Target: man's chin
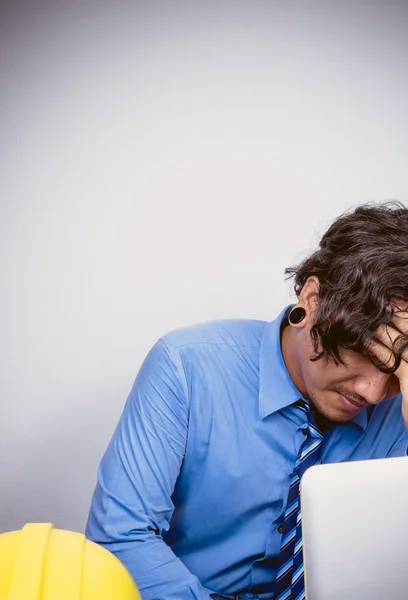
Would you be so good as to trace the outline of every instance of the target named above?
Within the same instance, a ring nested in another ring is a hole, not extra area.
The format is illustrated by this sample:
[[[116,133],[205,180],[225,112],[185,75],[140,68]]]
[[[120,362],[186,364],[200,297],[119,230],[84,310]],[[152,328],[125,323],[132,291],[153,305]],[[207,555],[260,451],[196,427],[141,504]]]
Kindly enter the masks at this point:
[[[348,409],[348,407],[336,406],[330,406],[314,402],[314,405],[317,411],[325,418],[335,423],[342,424],[347,423],[351,421],[361,412],[362,408],[357,407],[353,406],[353,409]]]

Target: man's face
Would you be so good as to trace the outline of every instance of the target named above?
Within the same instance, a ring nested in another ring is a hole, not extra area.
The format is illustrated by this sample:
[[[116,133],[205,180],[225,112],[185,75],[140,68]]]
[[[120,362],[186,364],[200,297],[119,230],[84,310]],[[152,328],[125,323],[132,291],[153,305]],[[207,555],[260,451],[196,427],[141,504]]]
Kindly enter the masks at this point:
[[[346,422],[351,420],[365,407],[395,396],[399,393],[399,379],[394,375],[387,375],[378,370],[366,356],[349,350],[340,350],[340,354],[345,364],[337,364],[325,358],[315,361],[309,360],[315,353],[310,335],[318,295],[319,283],[316,277],[311,277],[306,283],[299,297],[299,304],[306,310],[306,317],[301,323],[295,326],[290,325],[283,330],[282,339],[282,349],[285,362],[292,379],[301,393],[313,403],[319,412],[329,419],[336,422]]]
[[[309,334],[305,329],[305,339],[301,339],[298,354],[300,374],[304,385],[305,394],[313,403],[319,412],[329,419],[336,422],[346,422],[351,420],[366,406],[376,404],[386,399],[396,396],[399,392],[399,385],[398,378],[394,375],[387,375],[378,370],[367,357],[348,350],[342,350],[340,354],[346,365],[337,364],[324,358],[314,362],[309,359],[314,353]]]

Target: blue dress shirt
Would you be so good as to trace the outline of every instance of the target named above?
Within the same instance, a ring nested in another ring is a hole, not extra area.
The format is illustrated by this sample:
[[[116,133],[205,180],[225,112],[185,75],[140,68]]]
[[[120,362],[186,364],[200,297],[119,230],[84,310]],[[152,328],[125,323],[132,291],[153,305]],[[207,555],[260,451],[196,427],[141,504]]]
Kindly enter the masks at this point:
[[[203,324],[175,331],[161,338],[149,353],[140,370],[115,433],[101,463],[87,527],[87,537],[110,550],[124,563],[134,578],[144,600],[208,600],[212,591],[227,594],[241,594],[250,599],[271,597],[281,536],[277,528],[282,523],[290,476],[300,447],[304,440],[305,412],[292,405],[301,397],[285,368],[280,345],[280,325],[286,310],[275,321],[227,320]],[[401,415],[401,396],[364,409],[351,423],[329,427],[324,437],[321,460],[325,463],[406,455],[408,438]]]

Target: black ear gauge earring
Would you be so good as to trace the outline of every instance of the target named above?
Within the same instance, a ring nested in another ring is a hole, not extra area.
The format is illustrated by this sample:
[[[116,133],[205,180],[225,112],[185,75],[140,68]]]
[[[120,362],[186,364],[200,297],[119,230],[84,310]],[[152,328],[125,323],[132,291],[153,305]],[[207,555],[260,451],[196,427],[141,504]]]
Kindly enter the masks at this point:
[[[306,312],[304,308],[297,306],[292,309],[288,317],[288,320],[291,325],[296,325],[302,322],[306,316]]]

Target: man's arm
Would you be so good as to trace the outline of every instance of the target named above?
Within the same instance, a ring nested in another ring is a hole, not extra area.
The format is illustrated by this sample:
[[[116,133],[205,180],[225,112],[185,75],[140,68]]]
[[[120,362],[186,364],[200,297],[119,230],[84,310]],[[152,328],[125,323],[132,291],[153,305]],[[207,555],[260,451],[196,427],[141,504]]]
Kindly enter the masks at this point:
[[[172,352],[161,339],[153,348],[142,365],[117,428],[99,468],[97,486],[94,494],[86,531],[88,538],[104,546],[116,555],[130,571],[144,600],[209,600],[211,592],[202,586],[198,580],[175,555],[162,539],[162,534],[167,531],[174,508],[171,498],[184,456],[187,438],[188,414],[186,383],[172,356]]]
[[[394,457],[402,457],[408,455],[408,432],[405,428],[403,420],[401,414],[401,424],[400,426],[401,432],[387,455],[387,458]]]

